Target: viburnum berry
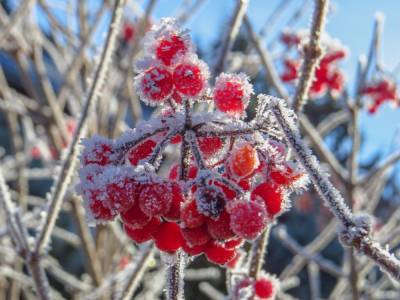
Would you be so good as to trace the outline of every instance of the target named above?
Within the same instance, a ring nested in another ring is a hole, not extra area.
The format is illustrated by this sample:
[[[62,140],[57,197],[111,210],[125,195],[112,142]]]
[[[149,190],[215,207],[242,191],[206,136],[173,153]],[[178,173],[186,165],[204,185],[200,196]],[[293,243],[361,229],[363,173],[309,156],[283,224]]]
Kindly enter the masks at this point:
[[[230,221],[231,228],[238,236],[248,240],[252,240],[258,236],[265,228],[267,223],[267,213],[264,204],[259,202],[239,200],[239,201],[230,202],[229,205]]]
[[[122,35],[124,42],[128,43],[132,41],[134,37],[135,31],[134,25],[133,24],[129,22],[125,22],[123,25],[122,31]]]
[[[183,242],[182,239],[182,235],[181,230],[178,224],[174,222],[163,222],[152,235],[154,239],[156,247],[160,250],[165,252],[169,252],[169,253],[177,251],[181,247]]]
[[[103,201],[97,198],[97,197],[100,192],[95,190],[90,192],[89,208],[95,220],[102,221],[108,221],[113,219],[116,215],[116,213],[108,207],[105,203],[105,201]]]
[[[281,185],[287,186],[292,184],[299,179],[305,175],[303,173],[296,170],[287,163],[284,164],[278,167],[281,167],[279,168],[273,168],[270,172],[269,176],[276,184]]]
[[[150,139],[147,139],[131,149],[128,153],[127,157],[130,162],[133,166],[137,166],[140,162],[142,160],[148,157],[152,154],[153,150],[157,144],[154,140]]]
[[[301,42],[301,36],[298,34],[292,32],[286,31],[285,31],[281,34],[280,38],[281,42],[287,46],[288,47],[296,46],[300,44]]]
[[[208,243],[204,251],[204,252],[206,256],[209,261],[220,265],[224,265],[228,263],[230,261],[235,258],[236,254],[236,251],[231,249],[227,249],[220,245],[215,242],[211,241],[212,242]]]
[[[224,242],[224,248],[229,249],[235,249],[240,247],[244,242],[245,241],[241,238],[235,238]]]
[[[94,136],[90,139],[85,139],[82,143],[84,147],[82,154],[82,161],[83,165],[97,164],[98,165],[104,166],[111,163],[112,159],[111,157],[113,153],[113,143],[109,139],[99,136]]]
[[[231,173],[237,177],[245,177],[251,175],[257,168],[259,164],[258,155],[256,150],[253,146],[248,143],[246,143],[233,151],[229,159],[229,166]]]
[[[194,196],[196,201],[198,211],[202,214],[209,217],[214,218],[218,218],[220,214],[224,209],[226,201],[226,197],[224,195],[221,190],[216,187],[210,186],[206,186],[204,187],[200,187],[196,192]]]
[[[106,193],[108,201],[108,204],[111,209],[116,211],[120,213],[126,211],[133,206],[137,197],[138,187],[138,183],[130,178],[117,178],[112,182],[106,185]]]
[[[184,40],[181,36],[173,33],[169,33],[171,34],[166,34],[160,38],[157,45],[155,50],[157,59],[161,60],[165,65],[170,65],[175,58],[180,55],[184,55],[188,50]]]
[[[204,158],[207,159],[215,155],[222,149],[224,144],[222,139],[218,137],[215,137],[211,136],[209,137],[202,137],[198,138],[198,145],[201,152]]]
[[[365,87],[361,89],[360,94],[362,95],[369,96],[373,101],[371,105],[369,106],[368,111],[371,115],[372,114],[376,113],[379,107],[384,103],[390,101],[396,104],[396,99],[398,99],[397,87],[395,82],[386,78],[384,78],[374,83],[368,83]],[[398,106],[400,103],[397,103]]]
[[[297,79],[298,75],[298,71],[300,67],[301,64],[299,60],[295,60],[286,58],[283,62],[284,64],[284,71],[280,76],[282,81],[285,82],[290,82]]]
[[[160,183],[154,182],[156,183],[149,183],[142,187],[139,198],[139,204],[142,211],[146,214],[150,216],[160,216],[164,213],[169,211],[171,204],[173,196],[172,194],[172,190],[170,185],[166,183]]]
[[[260,200],[265,204],[269,217],[274,217],[281,213],[283,209],[283,204],[284,196],[282,190],[277,185],[269,183],[270,182],[265,182],[255,187],[251,194],[251,198],[253,201]]]
[[[133,229],[138,229],[142,228],[151,221],[151,217],[142,212],[139,205],[139,201],[136,201],[134,205],[128,210],[125,212],[121,213],[121,218],[124,224],[128,226]]]
[[[165,218],[171,221],[176,221],[180,219],[180,212],[181,206],[184,201],[184,199],[181,188],[180,187],[177,183],[172,183],[171,186],[171,196],[172,196],[170,208],[169,209],[164,215]]]
[[[213,95],[214,102],[217,109],[222,112],[226,113],[233,117],[239,117],[243,116],[246,108],[250,99],[251,94],[253,94],[253,90],[252,86],[249,82],[248,76],[242,73],[238,74],[229,74],[223,73],[217,77],[215,84]]]
[[[137,243],[142,243],[148,241],[152,239],[152,234],[157,230],[161,223],[160,219],[158,218],[152,218],[150,222],[143,227],[139,229],[132,229],[129,225],[125,224],[124,225],[124,229],[129,238],[136,242]]]
[[[182,229],[182,233],[183,237],[188,245],[192,247],[205,244],[209,241],[210,241],[211,237],[205,226],[200,226],[202,227],[192,228],[184,228]]]
[[[277,280],[274,278],[270,276],[264,276],[257,279],[254,284],[254,289],[256,296],[260,298],[261,299],[270,300],[275,299],[276,294],[277,290]]]
[[[194,256],[196,256],[202,254],[204,251],[206,244],[205,244],[194,246],[189,245],[184,239],[182,246],[182,250],[189,255]]]
[[[206,221],[206,217],[198,211],[196,201],[193,200],[183,205],[181,209],[180,216],[183,223],[185,227],[190,228],[194,228],[202,226],[205,222]]]
[[[212,238],[216,239],[217,240],[227,240],[231,238],[235,237],[235,233],[231,230],[230,225],[230,215],[225,211],[223,211],[216,220],[211,219],[207,219],[207,227],[208,231]]]
[[[183,62],[176,66],[173,73],[173,82],[175,87],[178,92],[185,96],[193,97],[198,95],[205,89],[207,85],[208,73],[208,69],[206,65],[202,62],[198,60],[190,61],[188,60]]]
[[[163,102],[165,100],[170,96],[173,90],[173,76],[165,67],[161,66],[155,66],[146,70],[135,78],[135,83],[141,99],[150,105],[156,105]]]

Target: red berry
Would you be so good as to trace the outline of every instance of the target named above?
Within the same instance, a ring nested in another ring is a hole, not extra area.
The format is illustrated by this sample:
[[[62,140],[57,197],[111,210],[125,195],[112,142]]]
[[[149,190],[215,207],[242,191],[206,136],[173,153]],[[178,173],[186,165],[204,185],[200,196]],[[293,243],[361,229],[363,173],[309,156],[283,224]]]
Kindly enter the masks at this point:
[[[213,97],[216,108],[220,111],[228,114],[233,117],[241,117],[244,113],[250,99],[250,97],[253,92],[252,86],[249,82],[249,78],[243,74],[230,74],[222,73],[216,80]]]
[[[132,23],[126,22],[123,26],[123,39],[125,42],[129,42],[133,40],[135,32],[135,29]]]
[[[202,226],[205,223],[206,217],[197,210],[197,206],[195,201],[194,200],[184,205],[181,209],[181,219],[185,227],[190,228],[194,228]]]
[[[128,153],[128,158],[130,162],[133,166],[137,166],[140,162],[142,160],[148,157],[152,154],[153,150],[157,144],[154,140],[150,139],[144,141],[130,150]]]
[[[214,185],[220,188],[224,194],[226,196],[227,200],[231,200],[235,199],[236,195],[236,192],[224,184],[218,181],[216,181],[215,180]]]
[[[130,178],[125,178],[116,182],[109,183],[106,187],[107,198],[109,201],[109,207],[113,210],[120,213],[126,211],[131,208],[134,204],[137,197],[138,189],[138,183]]]
[[[237,265],[242,255],[238,252],[237,251],[233,259],[229,261],[226,265],[226,267],[230,269],[234,269]]]
[[[199,255],[203,253],[206,245],[205,244],[194,246],[190,246],[184,239],[183,245],[182,243],[182,248],[188,255],[195,256]]]
[[[189,229],[190,228],[184,228],[182,229],[182,233],[183,237],[188,245],[192,247],[206,244],[211,238],[205,226]]]
[[[180,165],[178,164],[174,164],[171,168],[169,172],[168,178],[171,180],[175,181],[179,180]],[[192,179],[196,178],[198,170],[196,166],[192,165],[189,167],[188,178],[188,179]]]
[[[130,209],[123,213],[121,213],[121,218],[124,224],[128,226],[133,229],[138,229],[142,228],[151,221],[151,217],[143,213],[141,209],[140,208],[138,201],[136,201],[133,207],[130,208]]]
[[[202,154],[205,159],[207,159],[213,156],[219,152],[222,148],[223,146],[223,142],[221,138],[217,137],[209,136],[211,137],[202,137],[198,139],[198,145]]]
[[[262,278],[257,279],[254,285],[255,294],[260,298],[263,299],[275,299],[276,289],[274,282],[267,278],[264,277]]]
[[[180,248],[183,244],[183,240],[181,230],[178,224],[174,222],[163,222],[153,234],[155,244],[159,250],[170,253],[174,252]]]
[[[224,245],[225,248],[228,249],[234,249],[238,248],[243,244],[244,240],[240,238],[236,238],[225,242]]]
[[[286,186],[291,184],[302,177],[304,174],[299,172],[295,172],[292,167],[291,167],[287,164],[283,164],[279,169],[277,168],[272,169],[270,173],[270,177],[276,184],[280,185],[284,185]]]
[[[267,223],[267,215],[266,210],[264,204],[256,202],[238,201],[229,203],[229,210],[231,218],[231,229],[239,236],[243,238],[248,240],[252,240],[255,238],[264,230]]]
[[[172,197],[170,209],[163,216],[169,220],[171,220],[176,221],[180,219],[180,214],[181,204],[182,204],[184,200],[182,192],[180,186],[176,183],[171,184],[171,189]]]
[[[124,229],[129,238],[130,238],[137,243],[142,243],[148,241],[152,239],[152,235],[157,229],[160,226],[161,222],[158,218],[153,218],[149,223],[142,228],[140,229],[133,229],[129,226],[125,224],[124,225]]]
[[[220,214],[219,218],[215,220],[211,219],[207,219],[207,227],[208,231],[212,238],[216,239],[217,240],[227,240],[234,237],[235,233],[231,230],[230,225],[230,215],[225,211]]]
[[[251,175],[257,168],[259,164],[258,156],[257,152],[255,148],[249,144],[244,144],[239,148],[234,150],[229,160],[230,166],[230,171],[237,177],[245,177]]]
[[[97,191],[94,191],[90,192],[89,208],[93,216],[96,220],[107,221],[111,220],[115,217],[116,213],[112,211],[109,207],[106,206],[105,201],[103,201],[97,198],[99,194],[99,192]]]
[[[98,136],[94,136],[90,139],[86,139],[83,141],[84,149],[82,155],[83,165],[97,164],[103,166],[111,163],[111,156],[113,153],[113,149],[112,142],[106,138]]]
[[[206,82],[208,74],[204,66],[199,63],[198,64],[187,62],[189,63],[183,63],[177,66],[174,71],[173,75],[173,79],[174,85],[178,92],[186,96],[192,96],[190,97],[197,96],[206,86]]]
[[[274,217],[281,213],[283,208],[283,195],[281,189],[277,186],[268,182],[259,185],[252,191],[251,198],[253,200],[262,200],[266,207],[269,216]]]
[[[224,265],[233,259],[235,258],[236,252],[235,250],[227,249],[220,245],[214,242],[212,242],[208,244],[207,245],[204,252],[206,256],[209,261],[220,265]]]
[[[184,41],[180,36],[175,34],[170,34],[172,35],[165,36],[161,39],[156,47],[156,57],[160,60],[166,65],[170,65],[173,60],[179,55],[184,55],[187,50],[187,48]]]
[[[171,188],[168,184],[164,183],[150,183],[143,186],[139,198],[139,204],[142,211],[146,214],[150,216],[160,216],[165,213],[169,211],[173,197]]]
[[[171,95],[173,88],[173,79],[171,73],[165,68],[161,66],[155,66],[157,67],[152,67],[141,74],[136,78],[136,85],[139,92],[142,100],[147,102],[151,105],[155,105],[163,101]]]
[[[218,218],[218,217],[224,209],[226,201],[226,197],[218,188],[211,186],[202,187],[197,190],[195,194],[195,198],[198,211],[202,214],[209,217],[214,218]]]

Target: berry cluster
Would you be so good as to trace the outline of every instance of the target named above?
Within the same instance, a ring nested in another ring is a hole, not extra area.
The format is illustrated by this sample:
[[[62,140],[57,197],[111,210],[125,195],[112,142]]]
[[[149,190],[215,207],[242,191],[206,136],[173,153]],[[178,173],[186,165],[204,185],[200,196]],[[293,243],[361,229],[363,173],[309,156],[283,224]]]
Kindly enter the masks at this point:
[[[172,254],[179,249],[192,256],[203,254],[213,263],[234,267],[240,256],[239,248],[245,240],[254,240],[282,213],[288,208],[288,195],[303,184],[305,177],[295,162],[291,161],[281,137],[260,108],[254,120],[249,123],[242,121],[253,90],[248,77],[242,74],[221,74],[216,80],[214,89],[208,89],[208,71],[205,63],[196,56],[187,33],[178,28],[171,19],[167,19],[148,33],[145,45],[146,56],[139,64],[139,73],[134,81],[141,99],[150,105],[161,106],[160,112],[147,122],[143,122],[114,141],[97,136],[85,140],[81,161],[79,190],[93,219],[100,222],[109,221],[119,216],[124,225],[125,233],[138,244],[152,239],[159,250]],[[181,149],[181,159],[170,166],[166,175],[161,175],[163,168],[163,156],[167,147]],[[193,105],[196,101],[204,102],[212,101],[218,112],[194,112]],[[258,102],[265,100],[261,95]]]
[[[315,72],[315,79],[310,89],[310,97],[315,98],[320,97],[329,91],[336,95],[342,93],[344,86],[344,76],[342,72],[337,66],[337,62],[345,58],[347,53],[345,49],[335,41],[333,41],[327,37],[323,41],[325,50],[325,54],[322,58]],[[281,34],[281,41],[286,48],[286,53],[289,53],[283,60],[283,70],[281,74],[281,80],[286,83],[293,83],[298,78],[301,65],[302,53],[299,49],[303,43],[305,44],[308,37],[307,35],[301,32],[296,33],[287,31]],[[294,50],[295,53],[293,58],[292,52],[287,50]]]
[[[236,283],[232,292],[232,299],[237,300],[241,299],[256,300],[272,300],[276,298],[277,291],[279,290],[279,282],[277,278],[269,274],[263,273],[255,280],[251,278],[247,277],[242,278],[238,279]]]
[[[398,106],[400,105],[399,98],[397,91],[397,87],[395,82],[387,78],[383,78],[374,82],[368,83],[365,87],[361,89],[360,94],[369,97],[372,101],[371,105],[369,106],[368,111],[371,115],[372,114],[376,113],[380,106],[386,102],[390,102]]]

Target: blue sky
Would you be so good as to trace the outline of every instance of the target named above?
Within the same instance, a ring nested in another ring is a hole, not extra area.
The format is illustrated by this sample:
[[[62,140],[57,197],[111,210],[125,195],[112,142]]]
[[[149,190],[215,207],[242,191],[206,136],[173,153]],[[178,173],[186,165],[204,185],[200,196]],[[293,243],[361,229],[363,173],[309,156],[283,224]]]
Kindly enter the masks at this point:
[[[369,46],[375,13],[380,10],[385,16],[382,53],[384,63],[391,71],[400,61],[400,36],[399,32],[400,26],[400,20],[399,16],[400,6],[400,0],[355,0],[351,1],[343,0],[332,1],[335,9],[329,16],[326,30],[332,36],[338,38],[351,50],[349,58],[342,64],[347,77],[351,82],[354,77],[358,56],[366,52]],[[205,0],[205,3],[186,25],[191,30],[194,40],[207,50],[207,46],[218,38],[222,27],[228,21],[235,3],[233,0]],[[376,151],[382,151],[384,155],[391,151],[390,146],[396,131],[400,126],[400,109],[394,109],[386,105],[375,115],[371,116],[366,113],[362,114],[361,122],[367,139],[365,148],[362,155],[367,156]],[[255,27],[260,29],[270,14],[280,2],[280,0],[250,0],[248,11],[250,17]],[[178,0],[159,0],[156,6],[154,15],[158,18],[174,15],[177,8],[182,2]],[[309,26],[312,6],[310,5],[304,20],[300,23],[304,28]],[[283,21],[277,24],[276,28],[281,28],[280,24],[285,24],[293,9],[289,9],[288,13],[282,15]],[[291,8],[295,8],[302,4],[302,0],[293,0],[289,2]],[[267,40],[276,36],[277,32],[273,30]],[[396,148],[400,148],[399,142]]]

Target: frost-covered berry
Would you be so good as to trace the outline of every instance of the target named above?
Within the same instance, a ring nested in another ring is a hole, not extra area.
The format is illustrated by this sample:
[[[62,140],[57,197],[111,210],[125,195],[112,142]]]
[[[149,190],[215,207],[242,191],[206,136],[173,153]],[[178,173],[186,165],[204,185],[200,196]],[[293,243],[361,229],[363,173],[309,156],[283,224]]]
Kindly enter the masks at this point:
[[[152,239],[152,234],[157,230],[161,223],[160,219],[158,218],[152,218],[151,221],[142,228],[138,229],[133,229],[129,226],[126,224],[124,224],[124,229],[129,238],[136,242],[137,243],[142,243],[148,241]]]
[[[180,55],[184,55],[188,49],[186,44],[183,38],[177,34],[171,33],[172,34],[167,34],[160,38],[157,45],[155,50],[157,59],[161,60],[165,65],[171,65],[172,61]]]
[[[109,183],[105,188],[109,207],[113,210],[119,213],[126,211],[131,208],[134,204],[137,198],[138,192],[138,183],[130,178],[120,178],[116,177],[113,182]]]
[[[82,161],[83,165],[97,164],[103,166],[111,163],[112,160],[111,157],[113,153],[113,143],[108,139],[104,137],[95,135],[92,138],[84,139],[82,143],[84,147],[82,154]]]
[[[224,247],[227,249],[235,249],[240,247],[244,242],[244,240],[240,238],[236,238],[228,241],[224,242]]]
[[[178,224],[174,222],[163,222],[157,229],[153,234],[154,241],[157,248],[162,251],[170,253],[178,250],[182,245],[182,237],[181,230]]]
[[[284,164],[278,168],[273,168],[270,172],[269,176],[276,184],[281,185],[287,186],[292,184],[304,176],[304,173],[300,172],[292,167],[288,164],[286,164],[288,163]]]
[[[204,251],[206,244],[205,244],[194,246],[189,245],[184,239],[183,245],[182,243],[182,248],[184,252],[191,256],[196,256],[202,254]]]
[[[113,219],[116,215],[116,213],[109,208],[105,203],[105,202],[97,198],[97,196],[99,192],[95,190],[90,192],[89,208],[94,219],[100,221],[108,221]]]
[[[278,285],[277,279],[271,276],[262,276],[255,281],[254,285],[254,289],[255,293],[258,298],[267,300],[271,300],[275,299],[276,294],[277,290],[277,283]]]
[[[178,92],[185,96],[192,97],[197,96],[205,89],[207,85],[207,81],[209,74],[207,66],[203,62],[199,60],[192,60],[194,61],[187,60],[177,65],[173,73],[173,82],[175,87]]]
[[[249,77],[242,73],[238,74],[230,74],[222,73],[216,80],[213,96],[215,105],[218,110],[227,114],[233,117],[239,117],[243,116],[246,108],[249,102],[251,94],[253,94],[253,90],[252,86],[249,82]]]
[[[151,139],[147,139],[138,145],[134,147],[129,151],[127,155],[128,159],[133,166],[137,166],[140,162],[142,160],[150,156],[157,143],[153,140]]]
[[[128,210],[125,212],[121,213],[121,218],[124,224],[128,226],[133,229],[138,229],[142,228],[151,221],[151,217],[143,213],[141,209],[140,208],[138,201],[136,201],[134,205]]]
[[[272,184],[268,182],[265,182],[255,187],[251,195],[251,199],[254,201],[261,200],[265,204],[269,217],[274,217],[281,213],[283,209],[283,204],[284,196],[281,189],[276,185]]]
[[[171,221],[176,221],[180,219],[180,212],[181,206],[184,201],[184,199],[181,188],[180,187],[177,183],[172,183],[171,186],[171,193],[172,197],[171,201],[171,205],[169,209],[164,215],[165,218]]]
[[[198,145],[202,154],[205,159],[207,159],[217,154],[222,148],[224,144],[223,145],[223,141],[221,138],[217,137],[209,136],[211,137],[202,137],[198,138]]]
[[[169,211],[171,205],[172,199],[172,193],[171,186],[165,183],[149,183],[142,187],[139,198],[139,204],[142,211],[146,214],[150,216],[160,216],[165,213]]]
[[[135,29],[133,24],[129,22],[125,22],[123,25],[122,31],[122,35],[124,42],[128,43],[132,41],[134,37],[135,33]]]
[[[208,231],[212,238],[216,239],[217,240],[227,240],[231,238],[235,237],[235,233],[231,230],[230,225],[230,215],[225,211],[220,214],[219,218],[215,220],[211,219],[207,219],[207,227]]]
[[[200,226],[202,227],[192,228],[184,228],[182,229],[182,233],[183,237],[188,245],[192,247],[205,244],[212,239],[211,238],[211,237],[205,226]]]
[[[227,249],[215,242],[210,242],[206,247],[204,251],[204,252],[206,256],[209,261],[220,265],[224,265],[236,257],[236,251],[231,249]]]
[[[187,228],[194,228],[202,226],[205,222],[206,221],[206,217],[198,211],[196,201],[193,200],[188,203],[185,204],[181,209],[180,216],[184,226]]]
[[[229,204],[229,209],[231,221],[231,228],[238,236],[248,240],[252,240],[256,238],[265,228],[267,223],[267,213],[264,204],[257,202],[240,201],[236,201]]]
[[[233,151],[229,159],[229,164],[230,170],[234,176],[239,177],[245,177],[250,175],[256,170],[259,165],[259,161],[257,151],[253,146],[248,143],[242,145],[238,148]]]
[[[178,164],[174,164],[171,168],[169,172],[168,178],[171,180],[175,181],[179,180],[180,165]],[[196,166],[192,165],[189,167],[188,178],[188,179],[192,179],[196,178],[198,172],[198,168]]]
[[[198,211],[202,214],[209,217],[214,218],[218,218],[221,213],[224,209],[226,201],[226,198],[220,189],[212,186],[205,186],[207,187],[202,187],[197,190],[195,194],[195,198],[197,206]]]
[[[171,74],[165,67],[161,66],[154,66],[140,74],[135,78],[135,82],[136,88],[142,100],[150,105],[156,105],[161,103],[168,98],[171,94],[173,90],[173,78]]]

